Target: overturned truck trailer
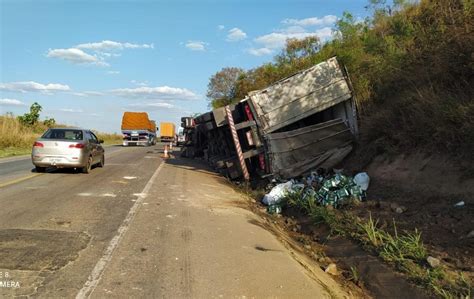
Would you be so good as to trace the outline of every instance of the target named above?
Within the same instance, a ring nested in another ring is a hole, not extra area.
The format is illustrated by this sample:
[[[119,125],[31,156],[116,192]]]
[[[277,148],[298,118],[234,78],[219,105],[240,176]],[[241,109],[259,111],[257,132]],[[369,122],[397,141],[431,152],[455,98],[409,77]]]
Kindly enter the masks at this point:
[[[238,104],[213,110],[212,115],[214,122],[206,125],[207,146],[206,159],[217,162],[211,163],[222,172],[232,178],[243,176],[243,178],[273,176],[283,179],[299,176],[318,168],[332,168],[352,151],[353,140],[358,133],[355,99],[347,72],[334,57],[330,59],[275,83],[264,89],[252,92]],[[217,147],[217,151],[209,150]]]

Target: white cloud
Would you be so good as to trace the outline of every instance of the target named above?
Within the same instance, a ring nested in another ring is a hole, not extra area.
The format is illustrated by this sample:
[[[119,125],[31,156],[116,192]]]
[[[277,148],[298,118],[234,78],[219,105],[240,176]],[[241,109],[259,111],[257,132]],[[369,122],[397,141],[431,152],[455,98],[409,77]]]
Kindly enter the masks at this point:
[[[83,97],[96,96],[100,96],[104,95],[103,93],[95,91],[86,91],[82,92],[71,92],[70,94],[77,96]]]
[[[205,51],[207,43],[206,43],[202,41],[189,41],[185,44],[186,48],[187,48],[193,51]]]
[[[257,56],[269,55],[273,53],[274,52],[270,49],[263,47],[265,48],[251,48],[246,50],[246,52],[252,55]]]
[[[118,53],[99,52],[98,51],[98,55],[108,58],[113,57],[119,57],[122,55]]]
[[[141,48],[148,49],[154,49],[154,44],[135,44],[126,42],[124,43],[107,40],[100,42],[89,43],[85,43],[77,45],[76,48],[94,50],[98,51],[109,50],[135,49]]]
[[[284,24],[302,26],[327,26],[336,23],[337,19],[338,19],[336,16],[332,15],[327,15],[321,18],[315,17],[314,17],[302,19],[286,19],[281,22]]]
[[[68,61],[77,64],[93,64],[103,66],[108,66],[108,64],[96,56],[92,55],[86,53],[80,49],[74,48],[67,49],[49,49],[48,54],[47,52],[47,57],[52,58],[56,58]]]
[[[187,89],[183,88],[178,88],[166,86],[156,87],[151,87],[141,86],[143,87],[132,88],[128,88],[116,89],[109,91],[114,95],[127,98],[138,98],[155,99],[178,100],[192,100],[199,99],[198,95]]]
[[[223,25],[218,25],[217,28],[219,30],[224,30],[225,28],[225,26]]]
[[[321,41],[326,41],[332,37],[332,30],[330,27],[326,27],[317,30],[313,32],[306,31],[301,27],[291,27],[285,29],[258,37],[254,39],[254,42],[261,45],[265,48],[272,49],[279,49],[284,47],[287,39],[292,39],[290,38],[299,39],[303,39],[309,37],[314,36],[318,37]]]
[[[56,84],[58,83],[43,84],[31,81],[25,82],[18,82],[4,83],[0,83],[0,90],[10,91],[17,92],[37,92],[50,93],[56,91],[69,91],[70,87],[68,85]]]
[[[27,105],[19,100],[15,99],[2,98],[4,99],[0,99],[0,106],[25,106]]]
[[[238,28],[234,28],[230,29],[226,40],[230,42],[233,42],[242,40],[247,38],[247,34],[245,32]]]
[[[116,75],[116,74],[120,74],[120,71],[107,71],[107,74]]]
[[[102,66],[110,66],[105,60],[115,57],[120,57],[121,53],[114,53],[114,51],[118,51],[126,49],[137,49],[141,48],[146,49],[154,49],[154,44],[135,44],[127,42],[124,43],[107,40],[101,42],[85,43],[77,45],[71,48],[63,49],[49,49],[49,50],[46,56],[52,58],[56,58],[68,61],[77,64],[90,64]],[[93,54],[89,53],[93,50]],[[113,51],[111,52],[107,52],[105,51]]]
[[[317,37],[323,43],[333,38],[334,36],[334,32],[331,26],[337,22],[338,18],[333,15],[327,15],[321,18],[316,17],[301,19],[286,19],[280,22],[285,25],[281,28],[270,33],[256,37],[253,41],[254,45],[251,49],[244,50],[249,54],[257,56],[268,55],[285,47],[287,39],[304,39],[310,37]],[[316,28],[308,29],[309,26],[317,26]]]
[[[131,104],[128,106],[133,107],[150,109],[172,109],[176,107],[172,104],[164,102],[153,102],[151,103],[141,103]]]
[[[61,109],[58,109],[58,111],[70,113],[81,113],[85,112],[81,109],[64,108],[63,108],[59,108]]]
[[[135,85],[138,86],[147,86],[149,85],[148,81],[143,81],[143,82],[135,80],[131,80],[130,82]]]
[[[316,34],[322,42],[326,41],[332,38],[333,36],[333,30],[329,27],[324,27],[324,28],[316,30],[315,34]]]

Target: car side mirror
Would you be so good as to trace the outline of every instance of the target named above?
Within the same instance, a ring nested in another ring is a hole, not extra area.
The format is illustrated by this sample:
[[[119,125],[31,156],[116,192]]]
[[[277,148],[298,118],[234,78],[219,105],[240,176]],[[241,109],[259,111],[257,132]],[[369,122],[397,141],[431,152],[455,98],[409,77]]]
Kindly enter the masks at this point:
[[[104,143],[104,140],[103,139],[99,139],[99,143],[102,143],[100,144]]]

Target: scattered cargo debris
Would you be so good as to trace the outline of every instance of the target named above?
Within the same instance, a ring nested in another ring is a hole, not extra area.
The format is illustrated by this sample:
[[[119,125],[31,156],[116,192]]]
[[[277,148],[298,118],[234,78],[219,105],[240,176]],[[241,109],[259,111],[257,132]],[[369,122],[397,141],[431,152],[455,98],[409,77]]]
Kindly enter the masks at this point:
[[[270,192],[264,195],[262,199],[262,203],[268,206],[267,211],[271,214],[276,213],[280,213],[284,205],[290,200],[302,202],[309,206],[313,205],[330,206],[337,208],[351,201],[363,201],[366,197],[366,189],[357,184],[355,178],[338,173],[325,176],[316,172],[312,172],[308,177],[304,177],[299,180],[293,179],[286,182],[278,184],[272,188]],[[367,181],[369,179],[367,174]]]

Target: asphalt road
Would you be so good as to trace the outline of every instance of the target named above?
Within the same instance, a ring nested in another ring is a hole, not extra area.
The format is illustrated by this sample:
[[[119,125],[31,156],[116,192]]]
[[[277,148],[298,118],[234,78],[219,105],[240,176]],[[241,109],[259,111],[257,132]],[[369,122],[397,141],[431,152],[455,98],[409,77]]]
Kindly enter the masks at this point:
[[[221,178],[193,161],[176,158],[163,161],[160,146],[146,148],[136,147],[110,147],[106,149],[106,167],[93,169],[90,174],[76,173],[70,170],[51,170],[43,174],[35,174],[29,159],[18,158],[0,161],[0,296],[67,297],[85,298],[122,297],[171,297],[176,298],[243,297],[341,297],[345,294],[335,282],[315,265],[313,270],[308,272],[278,239],[264,228],[259,218],[242,207],[245,199]]]

